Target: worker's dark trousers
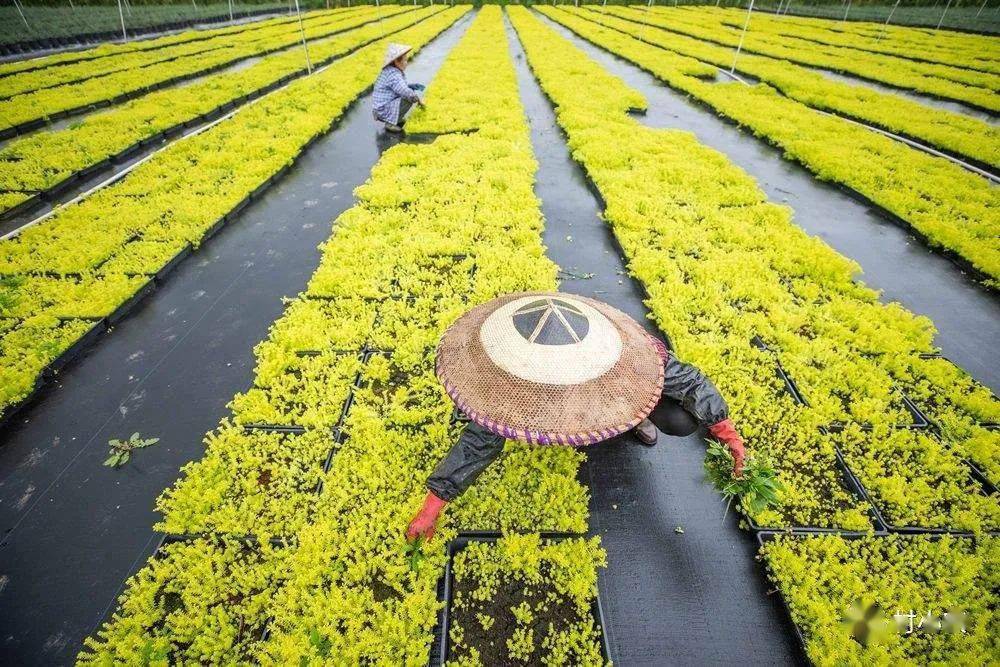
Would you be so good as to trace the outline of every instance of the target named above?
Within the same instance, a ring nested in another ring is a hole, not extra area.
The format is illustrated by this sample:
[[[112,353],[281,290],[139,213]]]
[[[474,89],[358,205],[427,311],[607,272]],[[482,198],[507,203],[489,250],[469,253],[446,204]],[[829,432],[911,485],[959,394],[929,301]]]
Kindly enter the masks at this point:
[[[428,480],[428,488],[437,496],[448,501],[454,500],[470,486],[494,459],[502,453],[505,439],[471,421],[464,429],[459,439],[437,466]],[[698,429],[698,421],[674,399],[664,396],[649,418],[667,435],[686,436]]]
[[[407,115],[414,103],[412,100],[402,99],[400,101],[398,116],[394,124],[398,126],[402,127],[405,122]],[[421,91],[426,88],[421,84],[409,84],[409,86],[412,90]]]

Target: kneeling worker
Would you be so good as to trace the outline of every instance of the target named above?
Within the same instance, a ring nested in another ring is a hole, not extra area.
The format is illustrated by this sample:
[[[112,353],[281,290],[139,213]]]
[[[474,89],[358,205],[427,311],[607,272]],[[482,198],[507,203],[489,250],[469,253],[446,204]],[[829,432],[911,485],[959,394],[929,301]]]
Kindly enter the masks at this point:
[[[648,418],[651,414],[667,434],[684,436],[693,433],[700,425],[729,448],[734,460],[733,477],[741,477],[745,445],[728,416],[728,406],[711,381],[692,365],[681,362],[631,318],[602,302],[573,295],[556,293],[510,294],[473,308],[454,323],[443,336],[437,352],[436,373],[456,405],[471,421],[455,444],[430,475],[425,503],[406,529],[407,539],[432,538],[441,509],[471,486],[477,478],[502,452],[505,439],[516,439],[539,445],[591,445],[633,429],[642,444],[655,445],[658,429]]]
[[[414,104],[424,106],[419,93],[425,88],[420,84],[407,84],[404,72],[408,63],[408,55],[412,47],[393,43],[388,46],[382,69],[374,85],[372,102],[373,106],[373,115],[376,121],[385,123],[385,129],[391,132],[401,132],[407,114]]]

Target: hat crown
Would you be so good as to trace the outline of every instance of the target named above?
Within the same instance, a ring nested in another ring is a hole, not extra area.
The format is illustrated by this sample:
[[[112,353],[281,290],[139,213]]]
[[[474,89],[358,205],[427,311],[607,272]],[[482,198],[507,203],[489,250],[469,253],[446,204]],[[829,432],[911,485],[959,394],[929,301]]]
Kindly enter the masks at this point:
[[[527,342],[538,345],[567,345],[581,342],[587,335],[590,329],[590,323],[585,313],[568,301],[550,298],[534,301],[519,308],[512,315],[514,328]]]
[[[570,296],[545,295],[522,297],[499,306],[482,324],[480,334],[483,349],[496,366],[518,378],[540,384],[557,385],[572,385],[595,379],[613,367],[621,355],[623,346],[620,334],[608,318],[588,304]]]

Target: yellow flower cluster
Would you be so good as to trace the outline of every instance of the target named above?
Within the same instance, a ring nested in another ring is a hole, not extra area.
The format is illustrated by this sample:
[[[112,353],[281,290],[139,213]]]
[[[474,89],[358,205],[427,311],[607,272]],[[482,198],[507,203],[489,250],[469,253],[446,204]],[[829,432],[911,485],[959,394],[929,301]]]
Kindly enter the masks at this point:
[[[974,540],[968,538],[894,535],[880,538],[845,539],[837,536],[779,537],[765,544],[761,551],[770,571],[780,587],[796,624],[803,630],[810,662],[821,667],[923,665],[985,665],[995,663],[998,653],[996,629],[1000,620],[1000,579],[1000,538],[990,537]],[[849,635],[853,628],[843,622],[853,605],[865,610],[877,603],[882,616],[873,616],[871,638],[866,647]],[[938,625],[947,613],[952,621]]]
[[[385,152],[368,181],[355,191],[358,203],[339,217],[307,290],[294,301],[257,349],[256,386],[232,401],[234,416],[209,437],[206,458],[185,468],[186,477],[161,497],[162,529],[173,532],[251,533],[262,545],[278,535],[289,535],[278,578],[248,573],[231,585],[232,571],[201,567],[203,581],[189,583],[192,597],[211,602],[221,589],[244,600],[243,584],[267,592],[268,608],[241,620],[253,629],[270,616],[268,637],[244,638],[233,616],[206,615],[207,641],[188,643],[199,622],[182,613],[183,633],[162,622],[166,608],[155,587],[175,587],[162,561],[156,559],[133,580],[114,619],[87,643],[83,663],[134,662],[151,640],[157,656],[173,662],[241,662],[246,655],[266,664],[413,664],[425,662],[437,611],[436,586],[445,562],[444,546],[459,527],[509,531],[586,531],[588,493],[575,476],[584,454],[571,448],[538,448],[511,442],[473,490],[449,506],[433,542],[423,544],[418,559],[406,547],[403,531],[424,498],[426,477],[458,436],[460,425],[452,423],[452,405],[433,375],[433,353],[442,331],[472,305],[511,291],[555,288],[557,267],[543,256],[540,207],[533,191],[535,163],[499,8],[482,9],[428,91],[427,110],[412,119],[411,129],[441,133],[431,143],[403,143]],[[503,564],[520,572],[534,568],[538,588],[556,590],[581,604],[593,599],[597,571],[605,556],[596,541],[576,540],[551,547],[535,537],[509,537]],[[521,633],[514,651],[546,654],[549,664],[575,664],[576,657],[600,655],[593,624],[572,628],[551,641]],[[353,397],[332,441],[329,430],[348,388]],[[251,426],[260,420],[303,431],[291,434]],[[324,446],[333,450],[329,468],[323,473]],[[363,364],[347,352],[365,350]],[[275,562],[277,550],[267,550],[267,563]],[[467,94],[490,87],[489,97]],[[206,556],[191,554],[192,567]]]

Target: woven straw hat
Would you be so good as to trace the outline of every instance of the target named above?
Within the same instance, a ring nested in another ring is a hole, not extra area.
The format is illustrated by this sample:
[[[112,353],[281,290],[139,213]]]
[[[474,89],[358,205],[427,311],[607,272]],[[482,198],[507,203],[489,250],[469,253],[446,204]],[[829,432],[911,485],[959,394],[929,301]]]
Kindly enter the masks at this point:
[[[583,445],[596,443],[634,428],[659,402],[663,381],[663,363],[652,337],[627,315],[599,301],[568,294],[536,292],[507,295],[471,309],[446,331],[437,349],[436,374],[459,409],[481,426],[504,437],[539,444]]]
[[[391,63],[401,56],[411,51],[412,47],[411,46],[395,43],[390,43],[387,48],[383,64],[383,68]]]

